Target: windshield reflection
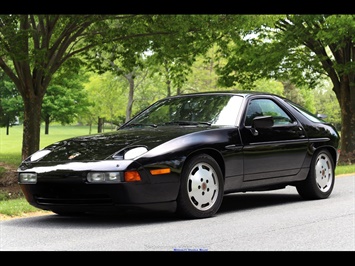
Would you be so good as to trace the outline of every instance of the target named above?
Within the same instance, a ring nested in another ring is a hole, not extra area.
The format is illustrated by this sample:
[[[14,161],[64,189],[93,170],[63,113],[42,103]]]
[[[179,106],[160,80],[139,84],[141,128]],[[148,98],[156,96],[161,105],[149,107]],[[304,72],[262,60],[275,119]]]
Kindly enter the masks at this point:
[[[128,122],[124,127],[143,126],[154,126],[177,125],[203,125],[207,126],[212,125],[227,125],[231,126],[235,125],[236,120],[243,98],[242,96],[220,95],[200,95],[196,96],[169,98],[157,102]]]

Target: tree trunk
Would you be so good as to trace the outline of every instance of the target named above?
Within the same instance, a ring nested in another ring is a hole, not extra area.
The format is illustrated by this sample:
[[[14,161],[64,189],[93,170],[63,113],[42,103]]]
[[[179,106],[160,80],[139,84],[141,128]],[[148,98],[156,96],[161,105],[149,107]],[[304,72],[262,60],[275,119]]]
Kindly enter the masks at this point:
[[[39,150],[40,144],[40,133],[41,115],[41,111],[42,107],[43,97],[34,96],[30,99],[24,99],[24,110],[23,131],[22,154],[22,158],[23,160],[35,152]]]
[[[166,81],[167,89],[167,96],[169,96],[170,98],[171,94],[171,81],[169,79]],[[177,94],[179,94],[178,92]]]
[[[166,78],[167,92],[167,96],[171,96],[171,81],[169,77],[169,69],[165,63],[164,67],[165,66],[166,75],[167,79]],[[179,94],[178,92],[177,94]]]
[[[49,115],[46,115],[45,120],[45,135],[48,135],[49,133],[49,129],[50,119]]]
[[[103,129],[104,119],[100,117],[98,117],[98,133],[102,133],[103,131]]]
[[[126,111],[126,117],[125,122],[129,121],[131,119],[132,111],[133,102],[134,96],[134,80],[131,75],[129,79],[128,77],[127,79],[129,83],[129,90],[128,101]]]
[[[341,111],[342,126],[341,131],[341,150],[339,164],[355,164],[355,87],[351,87],[347,81],[347,80],[342,79],[340,85],[340,93],[336,93],[340,105]]]
[[[6,115],[6,135],[10,135],[9,134],[10,120],[8,115]]]

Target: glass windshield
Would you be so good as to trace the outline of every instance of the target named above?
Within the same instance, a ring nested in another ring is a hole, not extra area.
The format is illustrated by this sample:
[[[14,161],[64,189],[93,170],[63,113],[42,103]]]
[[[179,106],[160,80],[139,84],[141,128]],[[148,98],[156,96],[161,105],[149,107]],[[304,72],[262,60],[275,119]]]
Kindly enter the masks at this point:
[[[141,113],[139,114],[124,126],[156,126],[177,124],[182,125],[235,125],[236,120],[243,98],[239,96],[223,95],[198,95],[194,96],[187,96],[172,98],[168,98],[157,102]]]

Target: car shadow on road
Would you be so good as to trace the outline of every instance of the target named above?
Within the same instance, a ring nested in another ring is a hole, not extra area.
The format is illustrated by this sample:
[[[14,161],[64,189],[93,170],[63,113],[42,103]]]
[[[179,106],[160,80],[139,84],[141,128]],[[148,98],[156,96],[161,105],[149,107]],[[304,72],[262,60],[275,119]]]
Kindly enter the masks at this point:
[[[47,214],[40,216],[16,219],[16,224],[21,225],[23,222],[28,228],[29,226],[38,227],[41,223],[44,226],[56,226],[65,227],[67,226],[71,228],[77,226],[81,228],[89,227],[92,228],[98,227],[99,228],[112,226],[127,227],[149,224],[169,223],[185,221],[173,213],[159,212],[124,212],[116,214],[88,214],[77,216],[62,216],[50,212]],[[221,206],[214,218],[218,218],[218,214],[224,214],[236,212],[240,212],[257,208],[262,208],[286,204],[296,203],[303,200],[297,193],[287,193],[286,190],[280,190],[275,192],[259,192],[237,193],[225,195]]]
[[[228,213],[238,211],[249,210],[257,208],[271,207],[271,206],[287,204],[298,202],[303,200],[297,193],[293,194],[285,193],[285,194],[278,192],[249,192],[247,193],[237,193],[226,195],[224,197],[223,202],[218,212],[219,213]]]

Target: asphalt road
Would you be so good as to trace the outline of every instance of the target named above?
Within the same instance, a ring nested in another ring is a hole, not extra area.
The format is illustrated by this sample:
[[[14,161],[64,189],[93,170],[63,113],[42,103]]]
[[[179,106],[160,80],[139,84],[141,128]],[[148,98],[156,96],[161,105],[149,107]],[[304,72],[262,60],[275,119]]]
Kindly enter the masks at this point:
[[[281,190],[266,192],[260,192],[238,193],[226,196],[220,210],[215,217],[199,220],[180,220],[172,215],[159,213],[149,214],[128,214],[112,216],[93,216],[74,218],[63,217],[53,214],[41,216],[0,221],[0,251],[174,251],[301,251],[355,251],[355,175],[337,177],[333,194],[326,200],[304,201],[299,197],[295,188],[291,187]]]

